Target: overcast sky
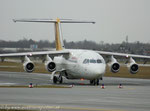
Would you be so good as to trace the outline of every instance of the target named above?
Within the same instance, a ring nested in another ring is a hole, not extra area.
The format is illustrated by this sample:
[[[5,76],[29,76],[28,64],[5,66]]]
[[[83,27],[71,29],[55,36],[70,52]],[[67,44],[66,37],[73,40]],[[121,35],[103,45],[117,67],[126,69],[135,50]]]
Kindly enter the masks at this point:
[[[54,29],[53,24],[31,23],[14,23],[11,19],[28,18],[58,18],[56,17],[63,18],[68,18],[84,20],[94,20],[97,24],[62,24],[63,37],[68,41],[78,41],[86,39],[95,41],[98,43],[103,40],[106,43],[119,43],[126,40],[125,39],[128,34],[129,42],[139,41],[147,43],[150,43],[150,0],[0,0],[0,39],[7,40],[19,40],[25,38],[29,39],[31,38],[35,40],[45,40],[54,41]]]

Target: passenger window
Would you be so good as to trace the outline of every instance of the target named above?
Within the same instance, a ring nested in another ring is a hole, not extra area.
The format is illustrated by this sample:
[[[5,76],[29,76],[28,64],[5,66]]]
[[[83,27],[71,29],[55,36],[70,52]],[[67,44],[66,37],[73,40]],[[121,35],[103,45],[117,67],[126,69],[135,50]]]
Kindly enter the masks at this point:
[[[99,59],[97,59],[97,63],[101,63],[103,62]]]
[[[90,59],[90,63],[96,63],[96,60],[92,59]]]

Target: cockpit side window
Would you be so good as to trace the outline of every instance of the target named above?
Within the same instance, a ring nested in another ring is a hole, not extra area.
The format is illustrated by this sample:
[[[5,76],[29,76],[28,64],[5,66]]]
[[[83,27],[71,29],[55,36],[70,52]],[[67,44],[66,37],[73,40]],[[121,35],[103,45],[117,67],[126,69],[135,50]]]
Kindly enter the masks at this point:
[[[103,62],[99,59],[97,59],[97,63],[101,63]]]
[[[89,63],[89,59],[87,59],[87,63]]]
[[[85,64],[86,63],[86,59],[84,59],[83,64]]]
[[[88,64],[89,63],[89,59],[85,59],[83,62],[83,64]]]

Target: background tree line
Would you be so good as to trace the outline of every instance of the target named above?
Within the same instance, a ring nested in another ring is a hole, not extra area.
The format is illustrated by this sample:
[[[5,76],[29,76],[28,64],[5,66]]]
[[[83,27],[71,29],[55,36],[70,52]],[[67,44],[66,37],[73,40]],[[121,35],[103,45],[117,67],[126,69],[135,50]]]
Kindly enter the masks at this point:
[[[150,43],[142,43],[138,41],[137,42],[129,43],[128,43],[124,41],[121,43],[112,44],[108,43],[105,43],[102,41],[98,43],[97,43],[93,41],[88,41],[88,40],[73,42],[74,41],[70,42],[67,42],[65,39],[64,42],[66,48],[75,49],[90,49],[95,50],[110,51],[117,52],[128,53],[137,54],[150,55]],[[16,41],[8,41],[0,40],[0,46],[1,50],[3,48],[29,48],[31,47],[29,46],[34,44],[38,46],[38,48],[55,48],[55,41],[51,42],[50,42],[47,40],[41,40],[37,41],[30,39],[29,40],[24,38],[24,39]]]

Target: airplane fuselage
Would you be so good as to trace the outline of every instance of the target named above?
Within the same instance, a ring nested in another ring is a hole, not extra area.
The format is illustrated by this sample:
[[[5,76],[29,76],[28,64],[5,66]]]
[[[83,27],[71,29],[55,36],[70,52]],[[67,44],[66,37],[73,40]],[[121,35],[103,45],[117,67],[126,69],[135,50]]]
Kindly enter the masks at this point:
[[[70,49],[64,49],[70,52],[70,54],[68,58],[61,56],[54,57],[54,61],[56,64],[56,70],[61,70],[65,69],[66,73],[62,75],[66,77],[69,79],[83,79],[92,80],[102,78],[103,74],[104,75],[106,68],[106,64],[102,56],[95,52],[90,50],[86,50]]]

